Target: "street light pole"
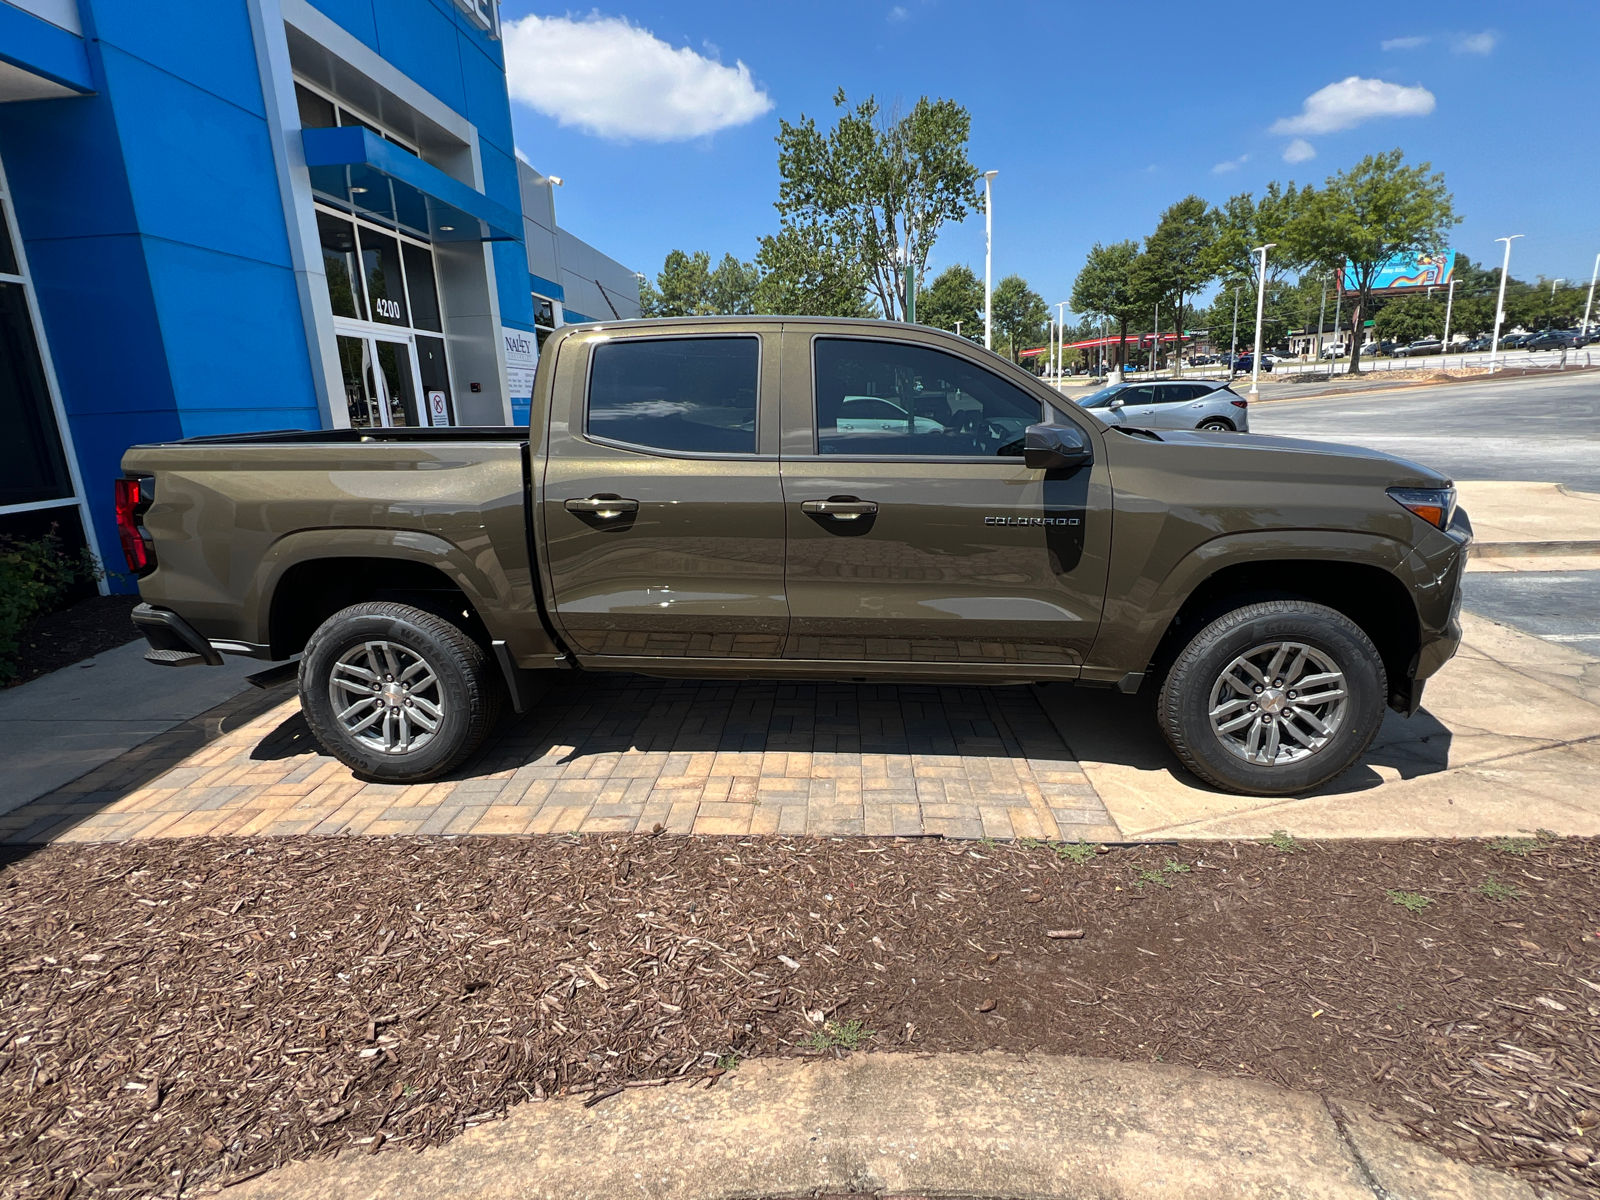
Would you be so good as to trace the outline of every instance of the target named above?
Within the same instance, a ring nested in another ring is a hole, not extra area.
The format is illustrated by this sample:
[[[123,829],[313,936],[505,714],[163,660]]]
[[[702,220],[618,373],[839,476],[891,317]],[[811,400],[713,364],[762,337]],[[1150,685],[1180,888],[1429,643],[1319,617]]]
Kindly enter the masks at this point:
[[[998,170],[991,170],[983,173],[985,201],[985,296],[984,319],[985,324],[984,343],[986,349],[992,349],[992,181],[998,174]]]
[[[1450,342],[1450,333],[1453,311],[1453,295],[1457,280],[1452,278],[1449,284],[1447,295],[1447,308],[1441,354],[1448,354],[1448,349]]]
[[[1056,378],[1058,389],[1064,374],[1064,314],[1066,302],[1058,302],[1058,320],[1057,324],[1058,330],[1058,348]]]
[[[1596,281],[1600,276],[1600,254],[1597,254],[1594,272],[1591,279],[1591,284],[1588,294],[1582,328],[1583,336],[1588,337],[1590,325],[1590,315],[1593,303]]]
[[[1510,237],[1494,239],[1506,243],[1501,278],[1499,286],[1489,368],[1491,375],[1497,368],[1497,362],[1500,345],[1500,335],[1503,321],[1505,316],[1504,305],[1512,241],[1525,235],[1511,235]]]
[[[1264,288],[1267,251],[1275,247],[1276,243],[1270,243],[1254,249],[1251,253],[1259,253],[1261,257],[1258,281],[1258,297],[1252,368],[1252,385],[1248,395],[1252,398],[1259,397],[1259,378],[1262,347],[1262,332],[1264,313]]]
[[[1320,364],[1322,354],[1325,318],[1326,298],[1326,283],[1322,290],[1319,312],[1319,321],[1317,347],[1317,359]]]
[[[1232,341],[1230,346],[1229,369],[1229,380],[1231,385],[1235,372],[1237,341],[1237,329],[1239,305],[1239,297],[1237,285],[1233,288],[1234,302]]]

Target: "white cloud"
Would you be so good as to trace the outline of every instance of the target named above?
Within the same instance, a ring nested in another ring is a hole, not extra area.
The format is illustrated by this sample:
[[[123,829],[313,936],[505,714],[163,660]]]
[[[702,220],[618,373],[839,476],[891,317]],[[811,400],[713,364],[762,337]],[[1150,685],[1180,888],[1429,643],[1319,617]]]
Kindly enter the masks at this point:
[[[1270,129],[1275,134],[1325,134],[1352,128],[1373,117],[1392,116],[1425,116],[1435,109],[1435,96],[1423,87],[1407,87],[1378,80],[1354,76],[1329,85],[1307,97],[1300,116],[1278,120]]]
[[[1382,51],[1403,50],[1416,48],[1428,43],[1430,38],[1423,36],[1410,36],[1383,40],[1380,44]]]
[[[1213,174],[1224,174],[1237,170],[1240,166],[1248,161],[1250,157],[1247,153],[1237,158],[1218,163],[1211,169]]]
[[[1283,160],[1288,163],[1300,163],[1316,157],[1316,151],[1310,143],[1303,139],[1296,138],[1284,149]]]
[[[1470,35],[1460,35],[1454,40],[1453,49],[1458,53],[1469,53],[1483,55],[1487,55],[1492,52],[1498,41],[1498,35],[1492,31],[1485,31],[1481,33]]]
[[[574,126],[603,137],[664,142],[689,139],[750,122],[773,108],[773,100],[753,83],[749,69],[741,62],[732,68],[686,47],[674,47],[625,19],[594,14],[586,19],[530,16],[505,23],[503,32],[510,96],[567,126]]]
[[[908,19],[909,13],[907,9],[903,6],[894,6],[889,10],[888,17],[889,21],[903,21]]]

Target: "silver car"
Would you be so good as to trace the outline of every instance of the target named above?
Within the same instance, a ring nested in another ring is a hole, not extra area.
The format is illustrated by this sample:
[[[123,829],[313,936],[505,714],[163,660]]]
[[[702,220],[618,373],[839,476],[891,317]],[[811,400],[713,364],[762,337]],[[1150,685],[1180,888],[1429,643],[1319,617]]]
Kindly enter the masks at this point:
[[[1077,403],[1107,424],[1150,429],[1191,429],[1248,432],[1248,402],[1225,384],[1215,381],[1159,381],[1155,382],[1115,384],[1078,399]]]

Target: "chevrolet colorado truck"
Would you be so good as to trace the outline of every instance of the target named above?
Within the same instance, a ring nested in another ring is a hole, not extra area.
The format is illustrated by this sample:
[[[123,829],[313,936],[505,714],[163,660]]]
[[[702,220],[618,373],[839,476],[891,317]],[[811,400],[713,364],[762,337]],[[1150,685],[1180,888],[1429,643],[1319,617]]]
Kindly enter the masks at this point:
[[[144,601],[134,612],[155,664],[219,664],[224,653],[288,664],[263,674],[297,679],[305,717],[323,747],[366,779],[415,783],[450,770],[474,751],[507,705],[523,712],[556,671],[624,671],[656,676],[1010,684],[1058,681],[1154,693],[1156,722],[1184,764],[1215,787],[1254,795],[1296,795],[1345,771],[1369,746],[1388,707],[1408,717],[1458,644],[1461,577],[1471,530],[1450,481],[1430,469],[1369,450],[1245,434],[1110,427],[1028,374],[968,341],[920,326],[836,319],[729,317],[570,326],[550,337],[537,366],[530,427],[322,430],[196,438],[129,449],[117,487],[120,534]]]

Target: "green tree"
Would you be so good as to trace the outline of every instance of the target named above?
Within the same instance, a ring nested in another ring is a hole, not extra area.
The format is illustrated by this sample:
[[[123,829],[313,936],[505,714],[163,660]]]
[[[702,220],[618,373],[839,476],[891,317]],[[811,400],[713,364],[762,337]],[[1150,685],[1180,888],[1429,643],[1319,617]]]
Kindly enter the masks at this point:
[[[1353,329],[1360,329],[1371,300],[1379,268],[1401,256],[1443,250],[1448,232],[1459,220],[1442,174],[1430,173],[1431,163],[1406,167],[1401,149],[1365,157],[1351,169],[1329,177],[1323,189],[1302,198],[1302,211],[1291,223],[1286,239],[1291,255],[1326,271],[1343,270]],[[1360,338],[1351,338],[1350,373],[1360,373]]]
[[[862,264],[823,229],[815,226],[797,226],[761,238],[756,262],[761,276],[754,295],[754,309],[761,313],[800,316],[836,316],[866,318],[879,315],[868,301]]]
[[[1002,279],[994,291],[992,299],[992,315],[996,333],[1014,363],[1019,361],[1019,351],[1045,344],[1047,339],[1045,331],[1049,316],[1048,309],[1041,296],[1032,289],[1020,275],[1013,274]]]
[[[1171,315],[1170,327],[1180,332],[1183,328],[1187,300],[1214,277],[1209,255],[1217,232],[1214,213],[1199,196],[1189,195],[1163,212],[1156,229],[1147,239],[1138,274],[1146,294],[1159,300]],[[1182,345],[1181,338],[1176,344],[1175,358],[1181,375]],[[1155,356],[1159,358],[1159,347],[1155,347]]]
[[[1303,212],[1312,188],[1297,189],[1292,180],[1286,189],[1276,182],[1269,183],[1259,201],[1247,193],[1234,196],[1213,212],[1213,235],[1206,254],[1212,275],[1229,283],[1247,283],[1253,287],[1259,270],[1259,255],[1253,251],[1264,245],[1276,244],[1268,255],[1267,272],[1269,285],[1302,268],[1290,235],[1293,224]]]
[[[783,234],[793,234],[808,248],[829,248],[860,263],[863,281],[887,319],[905,319],[906,280],[913,275],[920,286],[928,255],[944,221],[960,221],[983,204],[973,184],[978,174],[966,157],[971,115],[955,101],[920,98],[909,113],[884,112],[873,96],[849,108],[842,88],[834,95],[835,106],[845,110],[833,128],[824,133],[805,115],[795,125],[781,120],[778,138],[780,182],[778,207]]]
[[[760,282],[760,271],[754,263],[741,261],[729,252],[710,275],[706,298],[706,310],[709,314],[724,315],[743,315],[755,312],[755,295]]]
[[[645,315],[651,317],[675,317],[700,315],[704,313],[710,286],[710,258],[708,252],[700,251],[691,255],[676,249],[668,254],[653,286],[646,285],[641,290],[641,305]]]
[[[1431,300],[1422,296],[1409,296],[1395,299],[1379,310],[1374,318],[1374,328],[1382,336],[1403,344],[1426,337],[1442,337],[1447,306],[1442,300]]]
[[[981,344],[982,334],[984,294],[982,282],[969,267],[958,264],[947,268],[936,277],[927,291],[919,294],[917,301],[917,316],[920,323],[956,333],[959,322],[961,335]]]
[[[1074,311],[1104,318],[1118,327],[1120,337],[1115,350],[1115,365],[1120,368],[1126,358],[1126,338],[1130,321],[1137,319],[1145,305],[1135,267],[1141,254],[1137,243],[1130,240],[1108,245],[1095,243],[1073,284],[1071,304]]]

